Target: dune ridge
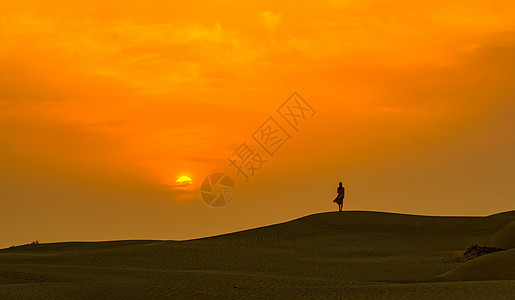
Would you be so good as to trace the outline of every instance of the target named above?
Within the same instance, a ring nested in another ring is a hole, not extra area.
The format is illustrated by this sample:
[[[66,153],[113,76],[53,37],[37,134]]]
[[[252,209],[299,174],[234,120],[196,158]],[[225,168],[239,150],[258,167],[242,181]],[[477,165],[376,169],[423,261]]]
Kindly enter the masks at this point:
[[[515,221],[515,210],[485,217],[457,217],[425,216],[364,211],[345,211],[314,214],[283,223],[221,235],[185,241],[136,240],[96,242],[74,242],[28,245],[0,250],[0,299],[37,298],[72,298],[76,299],[105,298],[211,298],[215,297],[270,298],[310,298],[314,297],[335,298],[442,298],[487,297],[509,298],[515,286],[515,249],[488,254],[465,262],[459,260],[467,247],[477,244],[494,246]]]

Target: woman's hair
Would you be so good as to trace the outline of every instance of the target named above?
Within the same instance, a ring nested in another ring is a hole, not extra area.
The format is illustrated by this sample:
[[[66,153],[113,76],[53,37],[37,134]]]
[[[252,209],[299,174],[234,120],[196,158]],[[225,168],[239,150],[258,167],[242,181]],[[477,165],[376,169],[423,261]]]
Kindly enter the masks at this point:
[[[339,186],[342,186],[342,182],[339,182]]]

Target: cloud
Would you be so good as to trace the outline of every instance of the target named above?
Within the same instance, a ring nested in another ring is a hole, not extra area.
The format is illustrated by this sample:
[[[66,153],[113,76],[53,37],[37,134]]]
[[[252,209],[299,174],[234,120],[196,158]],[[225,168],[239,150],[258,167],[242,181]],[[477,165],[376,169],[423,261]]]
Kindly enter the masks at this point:
[[[320,107],[341,107],[361,114],[347,119],[347,123],[360,122],[369,114],[395,115],[399,123],[410,120],[419,124],[436,124],[476,112],[494,103],[510,90],[513,68],[505,67],[511,64],[514,43],[513,22],[504,6],[494,7],[482,11],[480,6],[455,5],[451,10],[441,3],[420,11],[411,4],[399,11],[385,4],[367,5],[345,1],[346,9],[335,9],[322,5],[306,10],[302,5],[278,10],[265,10],[252,4],[236,16],[219,11],[215,18],[204,16],[195,10],[185,11],[185,16],[135,18],[137,8],[129,16],[65,15],[13,13],[1,17],[0,55],[0,119],[3,127],[2,138],[14,148],[30,149],[36,140],[43,149],[31,156],[53,154],[57,161],[89,160],[104,166],[111,161],[132,166],[136,172],[146,167],[149,174],[167,183],[175,181],[175,172],[184,169],[208,170],[221,163],[233,144],[240,142],[261,120],[256,115],[269,112],[281,98],[294,89],[301,89],[314,96]],[[59,135],[70,141],[62,151],[64,139],[58,140]],[[263,26],[275,39],[263,32]],[[405,2],[395,2],[395,8]]]
[[[380,112],[395,113],[401,113],[406,112],[411,109],[406,107],[402,107],[386,106],[377,106],[376,108],[376,112]]]
[[[281,14],[280,13],[276,13],[269,11],[264,11],[259,14],[263,23],[266,28],[270,33],[274,33],[279,23],[281,18]]]

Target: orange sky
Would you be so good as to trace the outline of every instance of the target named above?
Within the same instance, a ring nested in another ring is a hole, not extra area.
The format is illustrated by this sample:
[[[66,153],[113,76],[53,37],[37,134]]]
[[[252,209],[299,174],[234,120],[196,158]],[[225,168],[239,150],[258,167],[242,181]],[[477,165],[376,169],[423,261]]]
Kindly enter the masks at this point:
[[[447,215],[482,215],[513,209],[515,102],[515,4],[511,1],[328,1],[186,1],[90,1],[84,5],[63,1],[0,1],[0,227],[9,229],[0,235],[0,247],[30,242],[143,238],[180,239],[215,234],[283,221],[307,214],[336,209],[332,202],[338,182],[343,180],[348,192],[344,208]],[[263,123],[290,94],[297,90],[318,113],[303,124],[298,132],[247,184],[228,166],[226,158]],[[236,197],[228,206],[213,210],[201,202],[196,187],[205,176],[214,171],[227,172],[236,183]],[[191,175],[195,184],[188,189],[171,187],[180,175]]]

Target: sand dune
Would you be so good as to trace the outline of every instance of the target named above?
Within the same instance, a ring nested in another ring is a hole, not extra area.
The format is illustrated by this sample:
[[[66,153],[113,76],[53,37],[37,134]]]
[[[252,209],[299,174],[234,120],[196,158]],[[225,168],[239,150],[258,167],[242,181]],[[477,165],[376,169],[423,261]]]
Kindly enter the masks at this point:
[[[497,252],[482,256],[467,262],[441,275],[440,277],[446,280],[464,281],[481,280],[515,280],[515,249],[511,249],[505,251]]]
[[[495,246],[506,249],[513,248],[515,248],[515,221],[512,221],[503,228],[498,232],[496,234]]]
[[[509,240],[515,216],[515,211],[484,217],[439,217],[356,211],[315,214],[288,222],[214,237],[185,241],[121,241],[86,243],[62,243],[29,245],[0,250],[0,298],[72,298],[77,299],[106,298],[217,298],[221,297],[244,298],[387,298],[395,299],[474,298],[511,298],[515,289],[515,249],[492,253],[464,262],[460,258],[466,248],[474,244],[491,245]]]

